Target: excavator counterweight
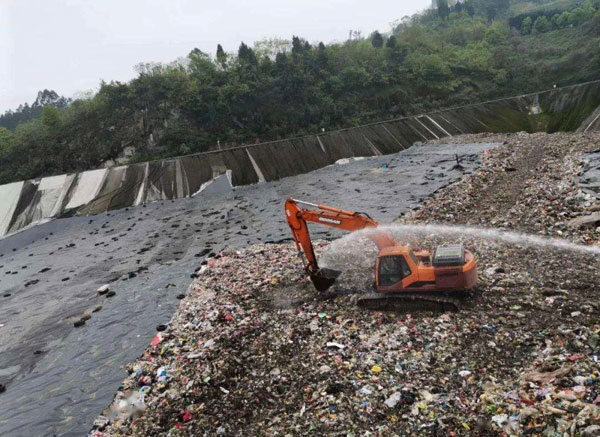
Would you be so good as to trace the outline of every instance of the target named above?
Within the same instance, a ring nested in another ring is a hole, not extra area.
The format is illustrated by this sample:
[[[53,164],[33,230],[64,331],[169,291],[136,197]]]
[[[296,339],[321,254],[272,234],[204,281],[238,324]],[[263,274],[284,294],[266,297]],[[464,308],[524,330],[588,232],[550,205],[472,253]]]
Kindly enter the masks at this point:
[[[305,269],[317,290],[322,293],[333,285],[342,272],[319,267],[308,228],[308,223],[315,223],[352,232],[371,227],[375,230],[367,235],[377,246],[379,250],[376,267],[376,293],[364,296],[359,299],[359,305],[373,309],[381,303],[382,309],[397,309],[399,302],[413,303],[417,300],[436,305],[441,308],[456,306],[456,299],[447,296],[448,293],[459,293],[473,288],[477,282],[477,263],[474,255],[461,245],[439,246],[433,254],[426,251],[414,251],[408,246],[396,241],[390,231],[379,227],[379,223],[365,213],[344,210],[288,198],[285,204],[286,218],[299,254],[305,259]]]

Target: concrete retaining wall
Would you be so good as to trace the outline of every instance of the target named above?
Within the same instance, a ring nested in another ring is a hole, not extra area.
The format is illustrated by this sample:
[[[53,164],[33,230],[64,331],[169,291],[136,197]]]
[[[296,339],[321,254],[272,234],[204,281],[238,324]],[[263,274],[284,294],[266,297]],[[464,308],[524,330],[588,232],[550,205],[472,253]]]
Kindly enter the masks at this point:
[[[594,112],[585,120],[577,130],[577,132],[585,132],[600,131],[600,106],[598,106]]]
[[[389,154],[408,148],[414,143],[467,133],[495,132],[580,131],[600,129],[600,81],[454,108],[316,135],[265,143],[153,162],[88,171],[77,174],[55,176],[34,180],[18,182],[0,186],[0,236],[15,232],[27,226],[60,216],[94,214],[104,211],[160,200],[192,196],[221,174],[228,172],[227,180],[234,186],[268,181],[311,171],[333,163],[343,158]],[[226,180],[220,177],[219,184]]]

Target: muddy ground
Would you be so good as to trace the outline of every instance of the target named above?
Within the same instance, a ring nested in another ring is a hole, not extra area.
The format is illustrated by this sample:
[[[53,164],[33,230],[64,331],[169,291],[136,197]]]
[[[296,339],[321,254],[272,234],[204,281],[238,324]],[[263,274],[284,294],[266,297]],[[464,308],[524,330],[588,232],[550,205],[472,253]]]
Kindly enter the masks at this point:
[[[39,435],[81,435],[87,432],[96,416],[110,401],[126,373],[122,367],[143,352],[159,326],[168,322],[191,281],[190,276],[210,254],[228,247],[238,248],[257,243],[282,241],[290,237],[283,216],[283,201],[289,196],[370,211],[383,221],[389,221],[412,208],[435,191],[476,168],[479,164],[481,153],[493,145],[453,145],[446,147],[419,147],[397,154],[334,166],[276,182],[237,188],[231,193],[155,203],[89,217],[75,217],[56,220],[0,240],[0,383],[7,388],[0,396],[0,435],[22,436]],[[464,171],[452,169],[456,152],[461,156]],[[96,289],[107,283],[115,295],[99,294]],[[322,238],[330,234],[322,230],[314,235]],[[82,321],[86,323],[77,329],[74,324]]]
[[[456,138],[457,142],[506,140],[507,144],[485,154],[483,168],[442,190],[415,211],[403,215],[397,222],[414,224],[449,223],[533,233],[547,237],[562,238],[581,245],[578,251],[564,251],[551,246],[532,247],[524,242],[508,243],[458,234],[443,238],[429,233],[410,235],[401,232],[396,238],[422,246],[461,241],[479,258],[480,284],[464,300],[459,312],[382,312],[361,310],[354,304],[361,287],[350,287],[343,279],[326,295],[317,295],[304,275],[292,244],[258,244],[245,249],[224,251],[209,260],[173,317],[138,360],[128,366],[129,373],[115,399],[96,422],[95,435],[382,435],[600,435],[600,289],[600,265],[597,248],[600,238],[598,223],[576,224],[572,220],[600,210],[595,194],[582,191],[579,185],[585,166],[585,151],[597,149],[599,134],[512,135]],[[329,265],[342,267],[369,282],[373,276],[362,261],[369,245],[363,239],[351,237],[343,244],[321,242],[316,249]]]

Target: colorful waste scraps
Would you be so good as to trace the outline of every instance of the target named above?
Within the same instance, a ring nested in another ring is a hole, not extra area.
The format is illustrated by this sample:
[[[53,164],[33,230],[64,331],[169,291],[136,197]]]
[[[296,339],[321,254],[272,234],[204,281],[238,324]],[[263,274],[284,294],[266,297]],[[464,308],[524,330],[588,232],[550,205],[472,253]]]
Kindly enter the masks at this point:
[[[399,313],[359,310],[351,290],[338,290],[338,295],[320,298],[305,278],[293,244],[257,245],[239,250],[225,250],[197,277],[170,323],[138,360],[128,366],[129,373],[110,408],[96,422],[99,435],[392,435],[571,435],[594,436],[600,433],[600,263],[591,255],[501,243],[458,236],[479,258],[480,287],[465,300],[465,308],[455,313]],[[439,192],[424,205],[400,220],[417,223],[454,223],[516,230],[569,239],[580,244],[598,244],[600,234],[596,227],[569,228],[565,223],[598,207],[597,198],[577,185],[587,165],[582,151],[600,140],[598,134],[574,135],[516,134],[492,136],[477,135],[443,140],[460,142],[507,141],[506,145],[485,154],[483,167]],[[423,247],[439,242],[436,235],[418,239]],[[326,254],[330,243],[316,243],[317,254]]]

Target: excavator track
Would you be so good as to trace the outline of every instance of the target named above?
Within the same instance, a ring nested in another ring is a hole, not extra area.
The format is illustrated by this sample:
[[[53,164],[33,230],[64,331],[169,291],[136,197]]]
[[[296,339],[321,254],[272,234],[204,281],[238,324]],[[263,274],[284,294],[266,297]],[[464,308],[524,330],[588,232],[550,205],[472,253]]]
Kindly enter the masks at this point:
[[[410,293],[369,293],[358,297],[357,305],[362,308],[378,311],[390,311],[407,313],[419,311],[446,312],[454,312],[458,311],[464,306],[463,299],[464,294]]]

